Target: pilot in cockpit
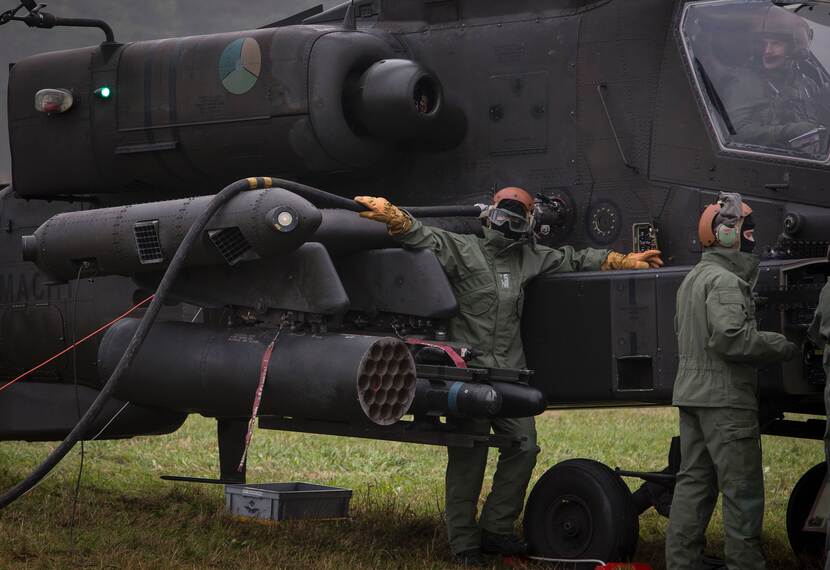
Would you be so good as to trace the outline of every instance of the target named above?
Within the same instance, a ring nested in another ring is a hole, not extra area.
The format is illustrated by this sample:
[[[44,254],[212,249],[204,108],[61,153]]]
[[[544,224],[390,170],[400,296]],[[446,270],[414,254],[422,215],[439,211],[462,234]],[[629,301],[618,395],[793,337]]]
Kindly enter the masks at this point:
[[[806,21],[789,10],[772,5],[763,7],[755,17],[749,37],[752,52],[748,65],[733,69],[729,80],[725,81],[721,93],[731,128],[730,142],[741,143],[783,151],[792,155],[818,159],[827,157],[830,122],[830,111],[827,88],[819,86],[820,77],[811,78],[810,49],[813,33]]]

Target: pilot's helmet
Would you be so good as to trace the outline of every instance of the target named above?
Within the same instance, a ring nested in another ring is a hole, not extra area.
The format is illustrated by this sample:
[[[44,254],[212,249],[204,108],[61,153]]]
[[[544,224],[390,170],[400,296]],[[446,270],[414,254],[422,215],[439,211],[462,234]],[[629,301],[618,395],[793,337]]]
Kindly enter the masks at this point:
[[[524,189],[517,187],[506,187],[501,189],[493,195],[492,203],[497,206],[503,201],[514,201],[520,203],[523,207],[526,213],[532,212],[534,205],[534,201],[530,194]]]
[[[754,34],[764,67],[769,68],[777,67],[784,59],[804,59],[808,55],[813,35],[813,31],[804,19],[789,10],[773,5],[768,5],[761,9],[754,26]],[[783,53],[771,52],[767,46],[773,42],[777,42],[783,47]]]

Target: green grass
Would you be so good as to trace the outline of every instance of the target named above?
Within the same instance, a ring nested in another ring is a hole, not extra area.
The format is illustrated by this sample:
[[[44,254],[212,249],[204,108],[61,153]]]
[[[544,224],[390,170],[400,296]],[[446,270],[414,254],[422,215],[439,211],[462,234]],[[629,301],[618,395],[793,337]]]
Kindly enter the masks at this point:
[[[224,505],[221,487],[164,482],[158,478],[161,474],[216,476],[215,422],[194,415],[179,431],[169,436],[88,443],[77,525],[72,533],[69,524],[79,454],[75,451],[37,489],[0,513],[0,568],[315,568],[344,570],[354,568],[451,568],[442,516],[445,451],[438,447],[258,430],[255,434],[249,457],[249,482],[306,481],[352,488],[351,520],[285,522],[272,525],[241,522],[223,515]],[[627,469],[663,469],[670,437],[676,433],[676,412],[671,409],[551,411],[538,418],[541,450],[534,480],[557,461],[584,456]],[[784,524],[788,494],[801,474],[823,458],[820,442],[767,437],[764,441],[767,512],[764,529],[765,549],[770,569],[799,568],[789,547]],[[4,490],[24,477],[55,444],[0,443],[0,485]],[[642,516],[638,559],[663,569],[663,541],[667,521],[651,510]],[[710,549],[715,552],[722,548],[722,529],[719,511],[710,527]]]

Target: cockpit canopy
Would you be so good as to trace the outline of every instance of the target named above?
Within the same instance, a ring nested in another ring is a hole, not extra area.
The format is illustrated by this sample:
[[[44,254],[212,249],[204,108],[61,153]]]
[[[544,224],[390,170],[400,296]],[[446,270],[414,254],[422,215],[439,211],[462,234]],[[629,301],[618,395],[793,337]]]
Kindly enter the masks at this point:
[[[688,3],[684,9],[680,26],[682,40],[695,81],[722,150],[743,154],[760,154],[812,162],[827,163],[830,159],[830,76],[826,69],[830,61],[830,23],[827,7],[820,8],[804,3],[780,7],[768,1],[748,0],[714,0]]]

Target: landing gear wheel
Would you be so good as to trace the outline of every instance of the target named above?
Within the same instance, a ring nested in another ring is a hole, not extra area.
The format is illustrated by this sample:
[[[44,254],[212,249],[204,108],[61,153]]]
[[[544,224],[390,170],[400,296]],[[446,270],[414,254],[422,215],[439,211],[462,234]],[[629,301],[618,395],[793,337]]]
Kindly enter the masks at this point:
[[[827,474],[827,464],[823,462],[816,465],[804,473],[793,489],[788,502],[786,518],[788,537],[793,550],[804,562],[821,560],[824,554],[825,538],[825,533],[804,531],[804,526]]]
[[[631,559],[636,550],[639,532],[639,521],[628,487],[619,476],[602,463],[586,459],[571,459],[551,467],[536,483],[527,501],[523,526],[531,554],[555,558],[588,558],[606,561],[625,561]]]

